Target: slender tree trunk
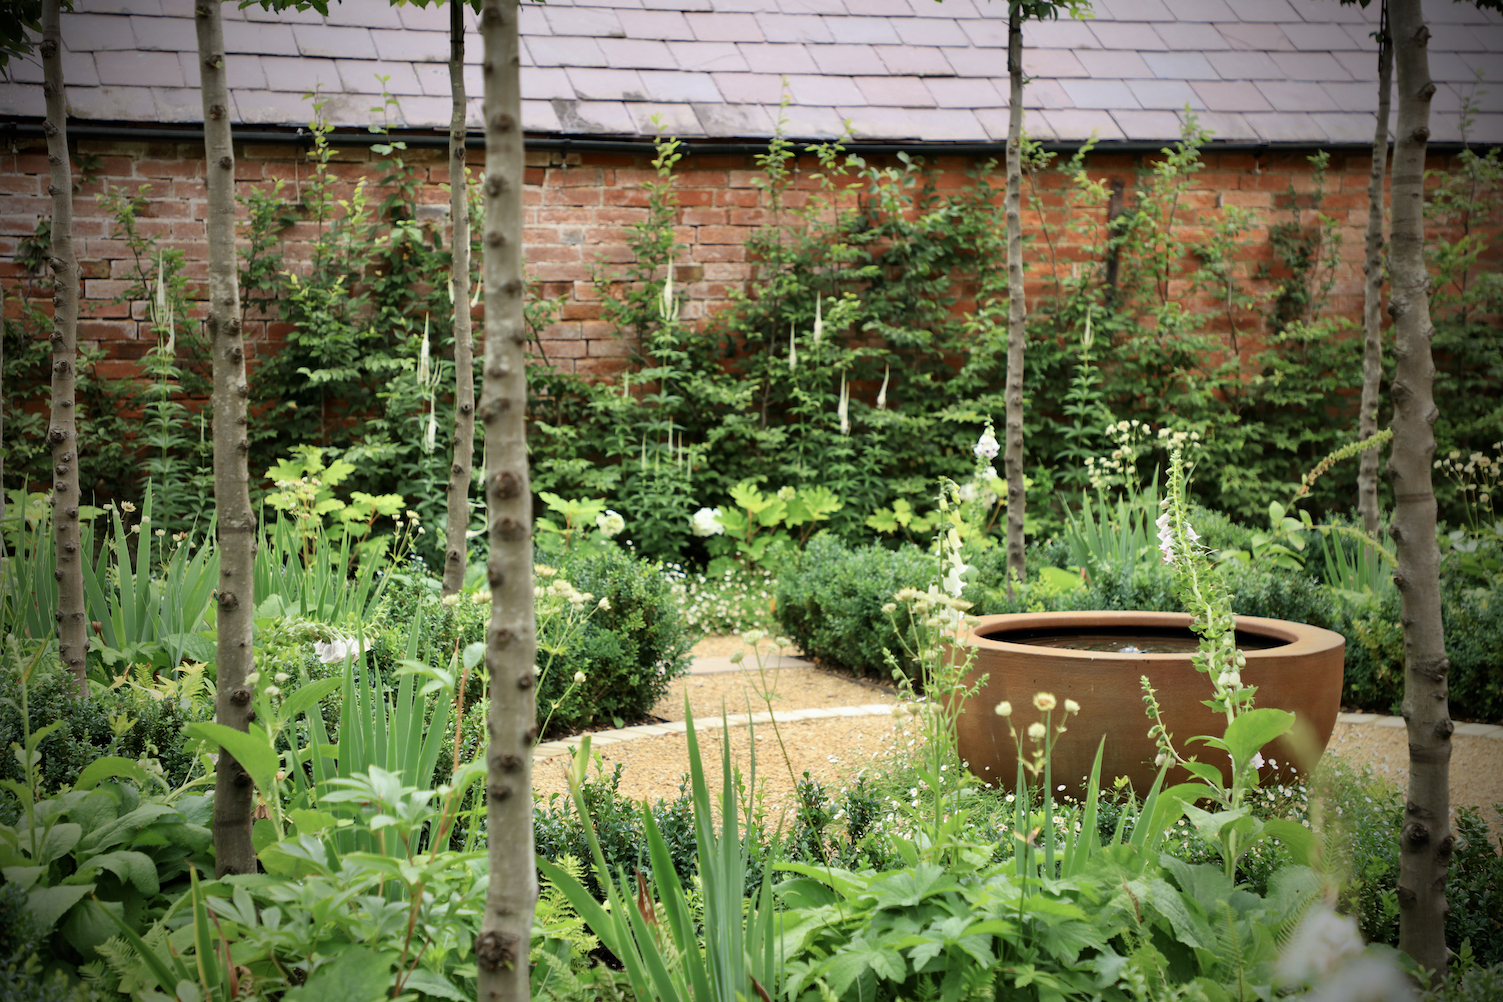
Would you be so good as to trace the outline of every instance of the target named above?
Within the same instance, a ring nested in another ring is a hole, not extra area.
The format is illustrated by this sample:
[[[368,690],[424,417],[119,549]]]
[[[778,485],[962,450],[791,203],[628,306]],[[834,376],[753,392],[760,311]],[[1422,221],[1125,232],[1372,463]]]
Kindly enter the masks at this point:
[[[1015,583],[1023,582],[1025,575],[1024,526],[1025,507],[1023,429],[1023,374],[1026,332],[1026,306],[1023,274],[1020,202],[1023,118],[1023,91],[1021,9],[1016,2],[1010,5],[1008,61],[1010,92],[1005,206],[1009,308],[1005,394],[1004,468],[1007,486],[1006,537],[1007,563],[1007,594],[1012,596]]]
[[[1445,885],[1453,841],[1449,823],[1449,765],[1453,725],[1447,713],[1447,670],[1440,600],[1436,502],[1432,490],[1433,426],[1439,414],[1433,399],[1432,326],[1429,311],[1430,280],[1424,262],[1423,183],[1431,98],[1436,89],[1428,72],[1427,32],[1419,0],[1391,0],[1389,10],[1397,73],[1398,114],[1391,189],[1392,208],[1391,291],[1389,311],[1394,319],[1396,369],[1391,391],[1394,437],[1387,470],[1394,488],[1395,510],[1390,531],[1397,544],[1396,582],[1400,590],[1405,654],[1405,691],[1403,705],[1410,751],[1408,794],[1401,837],[1397,896],[1400,908],[1400,948],[1425,967],[1444,975],[1447,953],[1444,937]]]
[[[208,203],[207,229],[209,260],[207,329],[212,353],[213,470],[220,567],[218,589],[216,722],[245,731],[252,716],[252,635],[255,522],[249,499],[247,412],[248,389],[242,340],[235,240],[235,171],[220,6],[216,0],[198,0],[194,7],[202,88]],[[217,764],[213,829],[217,875],[256,873],[257,863],[251,835],[254,800],[251,776],[221,747]]]
[[[86,667],[88,644],[83,584],[75,397],[79,272],[72,240],[72,178],[66,126],[66,99],[61,57],[60,0],[44,0],[42,14],[43,36],[41,51],[44,71],[45,121],[53,209],[50,264],[54,279],[54,323],[52,335],[52,395],[48,437],[53,465],[53,523],[58,589],[57,619],[60,661],[73,673],[79,698],[88,698]]]
[[[1393,53],[1387,15],[1387,0],[1383,0],[1379,34],[1379,64],[1378,107],[1371,166],[1365,264],[1363,381],[1359,416],[1358,439],[1365,440],[1377,433],[1377,413],[1381,388],[1382,320],[1384,175],[1388,153],[1389,117]],[[1361,454],[1358,478],[1358,508],[1365,532],[1375,537],[1379,528],[1377,483],[1380,449],[1368,449]]]
[[[484,122],[485,126],[484,227],[485,343],[480,419],[485,429],[489,549],[487,572],[493,600],[486,658],[491,681],[487,789],[490,877],[481,933],[476,943],[479,1002],[529,1002],[528,948],[537,890],[533,845],[531,781],[532,743],[536,735],[535,684],[536,639],[532,584],[531,499],[524,419],[527,395],[524,349],[522,231],[523,141],[520,118],[518,0],[484,0],[479,24],[484,46]]]
[[[464,5],[458,0],[449,0],[451,41],[450,72],[453,103],[450,137],[450,171],[453,262],[451,280],[456,391],[453,455],[447,491],[447,518],[443,594],[456,594],[463,586],[467,555],[467,531],[470,519],[469,494],[473,456],[474,418],[473,343],[469,305],[470,240],[465,166],[466,114],[467,103],[464,79]]]

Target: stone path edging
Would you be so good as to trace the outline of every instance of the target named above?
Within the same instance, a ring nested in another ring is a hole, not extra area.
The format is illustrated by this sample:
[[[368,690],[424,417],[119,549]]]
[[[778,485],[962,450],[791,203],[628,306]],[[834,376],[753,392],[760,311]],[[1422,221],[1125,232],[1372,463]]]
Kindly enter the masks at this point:
[[[776,713],[779,724],[821,719],[893,715],[895,704],[868,704],[864,705],[829,708],[811,708]],[[671,721],[659,724],[649,724],[597,732],[588,735],[595,747],[684,732],[688,729],[685,721]],[[712,729],[771,723],[774,717],[769,711],[749,714],[737,714],[726,717],[707,717],[696,722],[698,729]],[[1384,728],[1403,729],[1406,725],[1402,717],[1363,713],[1339,713],[1336,722],[1351,725],[1370,725]],[[585,735],[577,735],[566,739],[540,743],[534,750],[534,759],[545,760],[568,755],[571,749],[579,747]],[[1477,723],[1460,723],[1455,726],[1453,736],[1476,737],[1503,740],[1503,726]]]

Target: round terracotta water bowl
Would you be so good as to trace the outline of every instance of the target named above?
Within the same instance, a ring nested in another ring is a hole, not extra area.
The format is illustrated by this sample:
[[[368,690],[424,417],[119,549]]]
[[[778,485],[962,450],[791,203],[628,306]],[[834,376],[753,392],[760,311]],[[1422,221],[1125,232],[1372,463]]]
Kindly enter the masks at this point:
[[[984,616],[968,637],[977,655],[967,684],[988,676],[980,692],[967,703],[957,722],[960,758],[989,785],[1013,786],[1017,771],[1018,750],[995,706],[1006,700],[1013,706],[1012,725],[1023,736],[1031,723],[1044,719],[1033,703],[1035,693],[1047,692],[1057,696],[1056,724],[1061,718],[1065,699],[1075,699],[1082,712],[1068,719],[1067,731],[1056,740],[1051,779],[1065,795],[1082,798],[1099,743],[1106,737],[1101,771],[1101,789],[1111,789],[1117,777],[1125,777],[1140,795],[1149,789],[1158,771],[1139,679],[1146,674],[1156,690],[1166,725],[1181,755],[1221,766],[1226,779],[1231,775],[1226,755],[1190,738],[1203,734],[1221,736],[1226,719],[1202,703],[1212,695],[1210,680],[1191,665],[1190,615],[1181,613],[1078,611]],[[1307,772],[1316,765],[1335,727],[1343,681],[1344,636],[1329,630],[1271,618],[1235,617],[1239,645],[1248,661],[1242,675],[1245,685],[1257,686],[1255,706],[1275,707],[1297,714],[1295,729],[1262,750],[1266,761],[1277,764],[1277,773]],[[1185,653],[1125,653],[1038,645],[1086,633],[1121,638],[1125,648],[1139,646],[1132,638],[1180,636],[1163,646],[1189,646]],[[1166,783],[1188,782],[1192,777],[1182,769],[1172,770]],[[1265,766],[1264,781],[1273,777],[1275,766]],[[1025,751],[1031,754],[1033,743],[1023,737]]]

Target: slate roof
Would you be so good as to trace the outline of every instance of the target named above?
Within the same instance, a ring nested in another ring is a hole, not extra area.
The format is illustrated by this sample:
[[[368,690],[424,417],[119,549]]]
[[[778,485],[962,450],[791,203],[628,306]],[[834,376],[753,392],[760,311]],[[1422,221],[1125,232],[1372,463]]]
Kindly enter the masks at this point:
[[[786,84],[785,135],[801,138],[834,137],[846,120],[856,141],[1002,142],[1007,131],[1006,6],[1001,0],[553,0],[523,6],[524,126],[532,133],[593,137],[654,135],[656,115],[667,132],[685,138],[762,139],[772,134]],[[1094,0],[1095,18],[1026,26],[1026,127],[1039,139],[1164,140],[1176,138],[1187,103],[1219,139],[1311,144],[1372,142],[1377,3],[1365,10],[1333,0]],[[343,0],[326,19],[312,12],[275,14],[223,4],[235,124],[243,126],[293,126],[311,117],[303,95],[318,86],[327,101],[324,113],[336,126],[366,126],[384,88],[397,100],[387,114],[392,127],[446,129],[450,113],[446,8],[392,7],[387,0]],[[187,0],[80,0],[62,22],[71,114],[81,121],[191,123],[201,121],[194,29]],[[1463,99],[1476,93],[1472,141],[1503,142],[1503,17],[1465,2],[1425,0],[1433,78],[1432,141],[1459,140]],[[14,82],[0,84],[0,114],[36,119],[42,116],[39,63],[13,63]],[[480,38],[468,43],[470,94],[479,95]],[[480,128],[479,96],[470,101],[470,124]]]

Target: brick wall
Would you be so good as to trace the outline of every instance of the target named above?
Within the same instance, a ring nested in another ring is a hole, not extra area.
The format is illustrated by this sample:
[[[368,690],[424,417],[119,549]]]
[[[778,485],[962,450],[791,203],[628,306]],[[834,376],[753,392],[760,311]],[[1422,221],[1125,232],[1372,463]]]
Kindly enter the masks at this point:
[[[627,228],[647,217],[645,183],[655,178],[648,155],[529,152],[526,176],[526,252],[529,269],[547,296],[566,298],[560,318],[542,336],[552,364],[571,371],[607,377],[623,369],[628,348],[603,319],[592,272],[628,261]],[[110,303],[125,290],[134,264],[125,245],[111,236],[112,224],[98,199],[105,186],[151,186],[140,229],[185,253],[196,299],[206,275],[203,221],[207,207],[201,146],[192,144],[80,140],[75,150],[91,164],[90,176],[75,195],[75,243],[85,281],[79,340],[107,351],[104,375],[128,375],[151,342],[146,303]],[[686,156],[675,178],[681,212],[675,236],[688,250],[675,275],[685,297],[681,317],[700,322],[727,302],[732,290],[755,291],[759,266],[746,255],[746,237],[771,219],[766,196],[754,183],[759,175],[751,156]],[[1206,153],[1177,217],[1192,232],[1226,204],[1255,209],[1261,221],[1243,255],[1246,274],[1273,257],[1266,226],[1288,218],[1285,195],[1290,186],[1307,193],[1312,187],[1311,167],[1302,154]],[[1360,320],[1369,161],[1365,155],[1333,155],[1323,211],[1338,221],[1344,242],[1330,310]],[[0,281],[26,284],[24,270],[14,261],[21,244],[50,213],[44,148],[37,140],[0,157]],[[294,145],[247,145],[237,147],[237,179],[242,193],[280,179],[294,186],[311,172],[305,155]],[[423,171],[419,217],[442,226],[447,218],[447,157],[442,149],[413,149],[404,155]],[[335,194],[346,197],[358,178],[380,176],[375,155],[360,146],[342,149],[330,168],[342,181]],[[1103,153],[1088,161],[1093,176],[1123,179],[1129,195],[1143,158]],[[1063,177],[1040,176],[1045,221],[1058,233],[1062,221]],[[1053,286],[1044,242],[1035,240],[1027,282],[1034,298]],[[963,187],[971,158],[938,156],[940,188]],[[253,322],[247,334],[255,352],[273,350],[286,331],[273,321]],[[805,158],[785,204],[802,205],[817,185],[814,160]],[[299,243],[313,232],[310,224],[296,224],[284,236],[289,261],[299,263]],[[1079,256],[1066,239],[1058,252],[1059,269],[1069,269]],[[1040,214],[1025,212],[1024,227],[1037,234]],[[478,170],[483,154],[471,150],[469,164]]]

